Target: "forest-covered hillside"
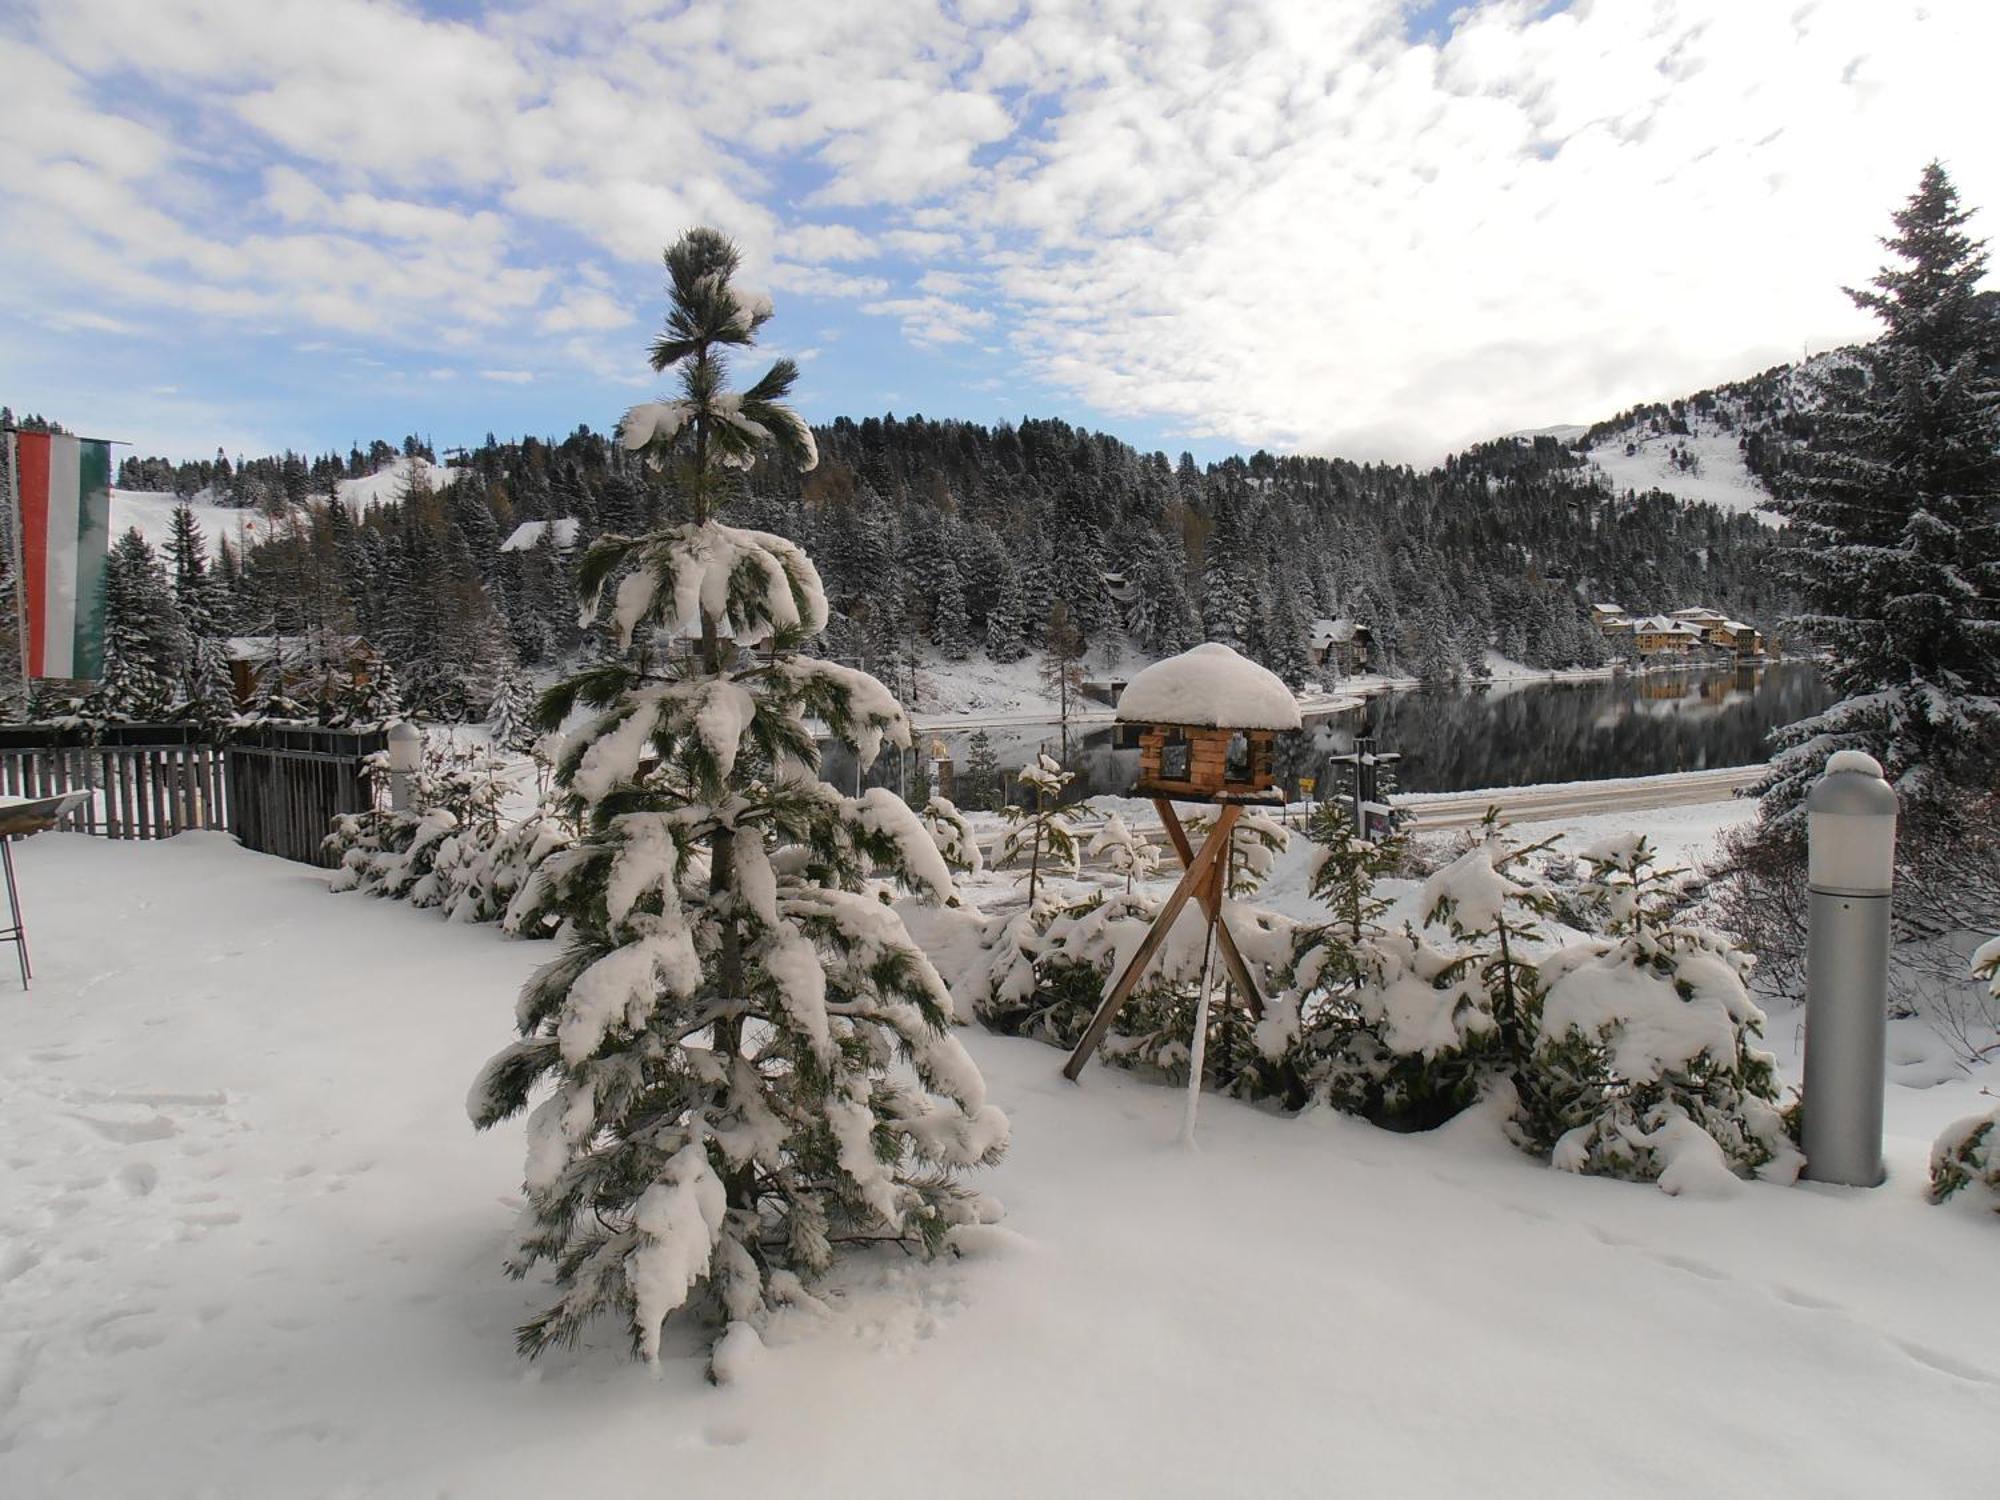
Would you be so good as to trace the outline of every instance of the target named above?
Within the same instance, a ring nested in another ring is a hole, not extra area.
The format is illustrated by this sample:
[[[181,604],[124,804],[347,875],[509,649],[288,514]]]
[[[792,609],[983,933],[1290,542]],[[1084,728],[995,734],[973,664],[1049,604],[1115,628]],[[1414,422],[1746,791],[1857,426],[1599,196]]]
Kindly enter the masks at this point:
[[[1537,666],[1592,663],[1604,650],[1584,607],[1598,598],[1645,610],[1702,602],[1758,622],[1773,622],[1787,606],[1770,577],[1774,532],[1753,518],[1656,492],[1616,492],[1601,471],[1552,437],[1487,442],[1428,470],[1259,453],[1201,467],[1050,419],[998,425],[885,416],[815,428],[822,460],[809,473],[765,463],[743,475],[733,519],[800,540],[824,573],[837,613],[825,649],[892,672],[910,659],[1016,658],[1043,645],[1058,605],[1096,657],[1122,647],[1156,655],[1212,638],[1236,644],[1296,682],[1308,674],[1306,642],[1315,617],[1351,617],[1374,628],[1379,666],[1439,679],[1478,670],[1488,649]],[[182,493],[262,513],[250,544],[224,537],[207,587],[216,628],[228,634],[358,632],[388,655],[410,709],[452,716],[480,716],[513,666],[543,666],[583,649],[567,579],[572,560],[547,527],[533,545],[502,546],[524,521],[575,517],[581,539],[648,526],[674,499],[605,436],[582,426],[562,440],[495,440],[443,455],[452,483],[434,485],[411,464],[366,488],[387,502],[359,509],[347,481],[391,469],[403,455],[437,456],[421,438],[311,458],[295,454],[184,465],[138,456],[121,464],[122,488]]]

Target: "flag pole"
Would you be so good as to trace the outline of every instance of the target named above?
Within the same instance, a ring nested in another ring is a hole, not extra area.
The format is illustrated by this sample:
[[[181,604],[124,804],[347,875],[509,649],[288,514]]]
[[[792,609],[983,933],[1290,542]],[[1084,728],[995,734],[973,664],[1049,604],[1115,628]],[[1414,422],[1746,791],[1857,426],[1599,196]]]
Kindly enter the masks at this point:
[[[29,640],[25,596],[25,570],[18,474],[19,451],[16,430],[10,429],[6,432],[9,490],[9,528],[12,547],[14,593],[20,661],[21,716],[25,723],[31,710],[31,680],[29,674]]]

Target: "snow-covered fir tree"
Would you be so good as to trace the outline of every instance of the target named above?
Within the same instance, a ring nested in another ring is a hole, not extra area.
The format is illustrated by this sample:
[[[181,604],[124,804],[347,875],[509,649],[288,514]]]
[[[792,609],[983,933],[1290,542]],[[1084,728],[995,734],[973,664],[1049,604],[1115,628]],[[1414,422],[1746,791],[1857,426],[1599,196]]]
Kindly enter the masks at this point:
[[[1143,833],[1132,830],[1117,812],[1108,815],[1103,826],[1091,839],[1085,851],[1089,857],[1102,860],[1107,868],[1124,879],[1124,890],[1130,894],[1135,881],[1149,879],[1161,863],[1161,851]]]
[[[184,501],[174,509],[166,551],[172,590],[187,644],[185,678],[181,693],[193,714],[212,720],[228,713],[234,707],[225,646],[224,620],[228,608],[218,578],[208,565],[206,540],[192,506]]]
[[[1074,877],[1079,871],[1080,847],[1077,832],[1060,800],[1064,788],[1076,777],[1045,752],[1039,752],[1035,760],[1021,770],[1018,779],[1029,800],[1025,805],[1008,804],[1003,811],[1009,825],[998,845],[993,862],[996,867],[1025,859],[1028,865],[1021,878],[1026,887],[1030,908],[1037,903],[1046,868],[1061,864]]]
[[[180,689],[189,656],[188,636],[167,577],[143,535],[134,527],[119,538],[107,555],[104,578],[105,636],[104,676],[92,700],[107,715],[132,719],[154,718],[167,714],[181,699]]]
[[[658,1359],[663,1319],[692,1301],[725,1327],[711,1364],[725,1380],[771,1306],[800,1300],[842,1247],[870,1241],[942,1247],[953,1226],[992,1211],[956,1174],[999,1157],[1008,1129],[949,1027],[951,997],[884,897],[881,873],[941,900],[953,895],[950,873],[919,819],[886,789],[846,798],[818,778],[811,716],[869,761],[884,741],[907,747],[909,724],[891,694],[865,673],[797,653],[828,621],[827,599],[806,553],[785,539],[718,520],[742,473],[766,453],[808,469],[816,456],[808,428],[783,402],[797,371],[784,359],[743,392],[728,389],[728,351],[749,345],[772,311],[768,299],[736,287],[737,251],[719,233],[697,228],[666,251],[670,304],[652,364],[679,379],[676,396],[634,407],[621,422],[622,443],[670,473],[681,518],[645,536],[601,539],[579,570],[584,597],[623,654],[560,683],[541,703],[549,727],[584,709],[556,773],[584,839],[542,867],[551,900],[567,919],[565,952],[525,986],[517,1013],[522,1039],[491,1060],[472,1090],[469,1112],[482,1128],[524,1110],[544,1078],[554,1090],[530,1117],[525,1216],[514,1271],[549,1265],[559,1298],[519,1332],[524,1353],[572,1341],[600,1314],[622,1321],[640,1358]]]
[[[2000,756],[2000,322],[1978,289],[1988,267],[1985,249],[1964,232],[1969,219],[1943,166],[1933,161],[1884,242],[1895,256],[1853,300],[1884,323],[1881,339],[1857,353],[1862,380],[1820,382],[1816,441],[1802,457],[1793,489],[1780,503],[1795,545],[1785,558],[1805,603],[1796,625],[1830,648],[1829,682],[1843,695],[1835,707],[1787,728],[1762,793],[1766,821],[1790,822],[1832,751],[1857,748],[1875,757],[1907,798],[1944,799],[1952,787],[1990,787]]]

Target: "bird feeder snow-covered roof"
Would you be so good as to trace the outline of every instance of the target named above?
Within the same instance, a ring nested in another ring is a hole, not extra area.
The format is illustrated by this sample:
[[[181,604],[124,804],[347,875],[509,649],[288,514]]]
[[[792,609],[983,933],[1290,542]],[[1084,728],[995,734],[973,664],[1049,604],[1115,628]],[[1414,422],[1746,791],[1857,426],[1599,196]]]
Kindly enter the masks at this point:
[[[1302,724],[1296,698],[1276,675],[1220,643],[1207,643],[1143,669],[1133,678],[1118,700],[1116,718],[1121,722],[1255,730],[1297,730]]]

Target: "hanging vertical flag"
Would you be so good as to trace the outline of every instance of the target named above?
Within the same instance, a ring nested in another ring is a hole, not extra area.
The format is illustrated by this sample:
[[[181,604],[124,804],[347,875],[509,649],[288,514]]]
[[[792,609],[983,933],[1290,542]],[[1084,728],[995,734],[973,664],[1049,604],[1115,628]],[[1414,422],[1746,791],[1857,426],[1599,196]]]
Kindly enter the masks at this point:
[[[26,631],[25,666],[29,678],[95,679],[102,676],[105,632],[103,588],[110,527],[110,458],[108,442],[51,433],[22,431],[10,434]]]

